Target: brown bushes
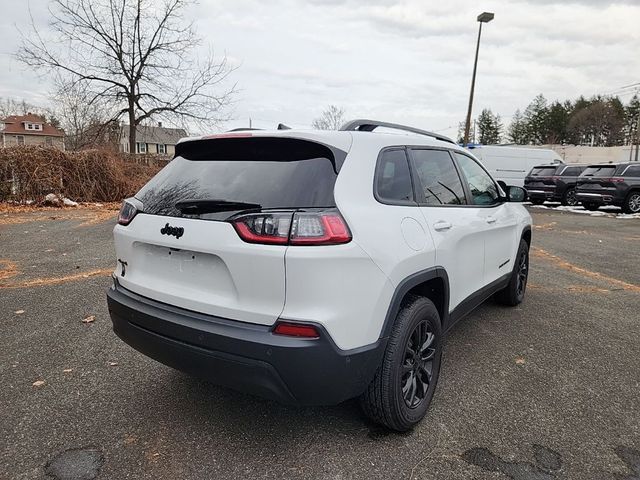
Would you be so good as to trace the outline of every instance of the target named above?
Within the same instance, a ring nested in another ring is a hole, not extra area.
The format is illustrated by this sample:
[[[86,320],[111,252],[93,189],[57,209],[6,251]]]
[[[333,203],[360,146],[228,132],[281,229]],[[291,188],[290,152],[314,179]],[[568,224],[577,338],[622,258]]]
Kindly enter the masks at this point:
[[[0,201],[12,200],[21,201],[32,200],[38,202],[48,193],[54,193],[78,201],[93,201],[102,202],[119,201],[134,194],[139,189],[166,164],[166,160],[154,158],[119,154],[105,150],[89,150],[74,152],[63,152],[54,148],[30,146],[13,146],[0,149]]]

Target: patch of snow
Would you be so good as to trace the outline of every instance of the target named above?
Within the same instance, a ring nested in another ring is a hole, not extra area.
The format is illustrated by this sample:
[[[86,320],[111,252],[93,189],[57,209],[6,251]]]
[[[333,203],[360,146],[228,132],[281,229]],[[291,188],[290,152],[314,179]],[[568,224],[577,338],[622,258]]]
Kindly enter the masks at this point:
[[[73,201],[65,197],[64,199],[63,197],[63,204],[66,206],[71,206],[75,207],[78,206],[78,202]]]

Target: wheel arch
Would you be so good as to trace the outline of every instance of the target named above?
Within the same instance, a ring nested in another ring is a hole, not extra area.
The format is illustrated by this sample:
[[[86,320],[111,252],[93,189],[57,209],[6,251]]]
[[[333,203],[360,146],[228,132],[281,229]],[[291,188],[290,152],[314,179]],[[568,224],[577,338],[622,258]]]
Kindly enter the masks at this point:
[[[433,302],[440,316],[441,326],[444,332],[448,323],[449,311],[449,280],[446,271],[443,267],[434,267],[412,274],[399,283],[394,292],[385,318],[381,333],[380,338],[387,338],[390,334],[396,318],[400,310],[404,304],[408,296],[413,294],[427,298]]]
[[[532,231],[531,226],[526,226],[523,230],[521,234],[520,239],[526,241],[529,247],[531,247],[532,233]]]

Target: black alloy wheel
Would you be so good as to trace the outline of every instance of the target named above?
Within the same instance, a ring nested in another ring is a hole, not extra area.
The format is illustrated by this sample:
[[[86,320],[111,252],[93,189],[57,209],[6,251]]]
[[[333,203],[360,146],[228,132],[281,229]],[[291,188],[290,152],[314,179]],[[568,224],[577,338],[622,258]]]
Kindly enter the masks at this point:
[[[402,392],[405,403],[409,408],[416,408],[423,402],[427,395],[428,389],[432,382],[433,366],[436,353],[436,338],[428,322],[424,320],[416,326],[409,338],[406,346],[401,380],[402,384]]]
[[[516,282],[516,296],[521,300],[524,296],[528,278],[528,265],[529,267],[528,250],[521,250],[518,259],[518,266]]]

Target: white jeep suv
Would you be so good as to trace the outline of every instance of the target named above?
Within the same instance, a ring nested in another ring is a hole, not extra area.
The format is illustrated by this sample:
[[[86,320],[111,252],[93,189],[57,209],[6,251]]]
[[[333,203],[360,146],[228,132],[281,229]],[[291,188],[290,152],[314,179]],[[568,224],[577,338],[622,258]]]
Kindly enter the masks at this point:
[[[531,218],[521,203],[525,195],[523,188],[499,186],[471,154],[445,137],[400,125],[360,120],[348,123],[339,131],[242,131],[183,140],[176,147],[175,158],[132,198],[125,200],[114,233],[118,263],[107,299],[115,333],[135,349],[165,364],[225,386],[295,405],[332,405],[359,395],[364,412],[373,420],[398,431],[408,430],[423,418],[433,395],[440,370],[443,336],[457,321],[491,296],[510,306],[522,302],[527,281]],[[375,128],[395,129],[397,133],[377,133]]]

